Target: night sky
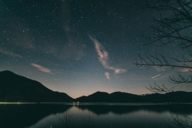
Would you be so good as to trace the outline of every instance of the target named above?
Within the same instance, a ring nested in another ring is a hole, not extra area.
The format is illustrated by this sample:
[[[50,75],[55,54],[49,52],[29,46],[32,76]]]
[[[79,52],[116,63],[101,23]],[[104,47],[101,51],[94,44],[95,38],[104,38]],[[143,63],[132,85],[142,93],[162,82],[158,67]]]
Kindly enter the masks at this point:
[[[0,70],[9,70],[33,79],[39,81],[47,87],[56,91],[66,92],[73,97],[90,94],[96,91],[105,91],[109,92],[118,91],[122,91],[139,94],[149,93],[146,87],[156,82],[166,82],[166,75],[160,78],[158,74],[165,70],[147,67],[143,68],[139,68],[133,64],[139,54],[164,54],[177,56],[180,52],[172,48],[163,48],[158,46],[144,45],[146,43],[150,42],[153,31],[151,26],[155,24],[153,19],[159,14],[146,7],[146,0],[0,0]]]

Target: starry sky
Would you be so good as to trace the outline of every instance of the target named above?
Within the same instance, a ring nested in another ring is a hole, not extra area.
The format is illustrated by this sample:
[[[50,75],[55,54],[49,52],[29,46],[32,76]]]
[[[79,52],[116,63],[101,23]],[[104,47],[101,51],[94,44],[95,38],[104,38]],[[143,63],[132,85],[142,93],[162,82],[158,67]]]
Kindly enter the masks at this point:
[[[154,18],[157,14],[146,6],[146,0],[0,0],[0,70],[10,70],[35,80],[39,81],[47,87],[53,90],[58,91],[65,92],[73,97],[90,94],[96,91],[105,91],[109,92],[118,91],[122,91],[139,94],[148,93],[147,86],[157,81],[165,82],[164,77],[156,78],[162,70],[153,68],[138,68],[134,63],[139,53],[140,55],[162,53],[167,55],[171,54],[177,56],[179,52],[169,48],[161,48],[158,46],[147,46],[143,44],[150,42],[151,35],[153,35],[152,25],[154,24]]]

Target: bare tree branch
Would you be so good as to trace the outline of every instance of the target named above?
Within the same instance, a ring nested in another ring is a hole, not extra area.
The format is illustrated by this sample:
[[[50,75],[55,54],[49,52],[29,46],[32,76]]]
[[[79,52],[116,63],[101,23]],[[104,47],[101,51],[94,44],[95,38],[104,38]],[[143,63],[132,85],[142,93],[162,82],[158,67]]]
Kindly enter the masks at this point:
[[[176,84],[182,84],[185,83],[183,84],[192,83],[192,76],[189,76],[187,77],[180,74],[176,76],[169,76],[169,79]]]
[[[175,43],[178,42],[181,47],[184,48],[191,48],[192,46],[192,38],[190,33],[192,32],[192,28],[191,30],[192,24],[192,3],[186,0],[170,0],[169,2],[164,2],[166,3],[162,4],[152,7],[155,9],[160,11],[161,12],[163,9],[162,15],[160,14],[160,18],[155,20],[158,24],[160,26],[153,27],[156,32],[156,38],[154,42],[162,41],[163,39],[163,43],[161,42],[163,45],[171,43]],[[165,12],[166,10],[167,14]],[[166,43],[165,41],[166,39]]]
[[[154,83],[154,85],[152,86],[145,87],[150,91],[156,93],[168,93],[174,91],[177,86],[178,85],[171,86],[167,86],[163,84],[159,85],[161,84]]]
[[[158,56],[150,56],[143,58],[145,57],[139,56],[139,58],[135,63],[136,66],[144,66],[159,67],[163,67],[178,68],[183,68],[181,69],[185,68],[192,69],[192,66],[186,65],[182,65],[169,63],[165,57],[161,55],[162,56],[156,57]]]
[[[159,18],[155,20],[157,24],[157,25],[153,27],[155,33],[154,35],[153,42],[147,44],[151,44],[156,43],[163,46],[165,45],[172,44],[178,45],[180,48],[185,50],[188,49],[192,49],[192,34],[191,36],[192,30],[192,1],[190,0],[167,0],[163,1],[159,4],[154,3],[149,7],[156,10],[160,14]],[[173,90],[178,87],[182,84],[187,85],[192,83],[192,55],[188,54],[188,58],[180,58],[170,57],[168,58],[162,55],[153,55],[142,57],[144,56],[138,56],[138,58],[136,62],[135,61],[135,65],[141,67],[145,66],[152,67],[164,67],[169,68],[173,70],[178,73],[179,71],[179,75],[174,74],[176,75],[169,76],[169,80],[175,84],[175,86],[171,86],[159,85],[155,84],[155,86],[150,86],[146,88],[150,90],[150,91],[164,93],[169,92]]]

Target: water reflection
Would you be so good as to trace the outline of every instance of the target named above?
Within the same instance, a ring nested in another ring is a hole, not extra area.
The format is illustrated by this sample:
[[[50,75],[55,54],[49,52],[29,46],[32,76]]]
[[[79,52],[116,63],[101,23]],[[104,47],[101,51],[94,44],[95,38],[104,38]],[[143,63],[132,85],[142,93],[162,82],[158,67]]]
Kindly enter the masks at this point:
[[[79,128],[83,127],[88,128],[155,128],[192,128],[192,111],[191,109],[192,105],[160,105],[156,106],[152,105],[144,106],[138,105],[140,106],[111,106],[105,105],[107,106],[95,105],[71,106],[61,105],[28,105],[13,106],[0,106],[0,127],[7,128],[14,128],[12,127],[24,128]]]
[[[173,119],[176,127],[179,128],[192,128],[192,115],[187,115],[183,116],[179,115],[173,115]]]
[[[139,105],[135,104],[135,105],[120,106],[106,105],[84,105],[78,106],[80,109],[92,111],[94,113],[98,115],[106,114],[111,112],[117,114],[123,114],[135,111],[142,110],[156,112],[160,113],[167,112],[178,114],[192,114],[192,104],[167,104],[153,105],[155,104],[149,105]]]
[[[0,105],[0,128],[25,128],[31,125],[32,125],[42,119],[51,114],[63,112],[67,110],[71,106],[64,105],[66,106],[60,105],[46,105],[30,104],[28,105]]]

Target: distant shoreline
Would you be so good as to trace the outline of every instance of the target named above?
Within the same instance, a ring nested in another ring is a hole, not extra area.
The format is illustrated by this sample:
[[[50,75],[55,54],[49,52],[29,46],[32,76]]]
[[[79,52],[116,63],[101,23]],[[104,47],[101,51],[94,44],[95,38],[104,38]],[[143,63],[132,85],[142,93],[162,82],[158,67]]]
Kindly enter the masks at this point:
[[[178,103],[174,102],[170,103],[166,102],[160,103],[151,103],[153,102],[149,103],[117,103],[103,102],[99,102],[95,103],[91,102],[80,102],[82,103],[76,102],[0,102],[0,105],[62,105],[77,106],[157,106],[172,105],[192,105],[192,103]]]

